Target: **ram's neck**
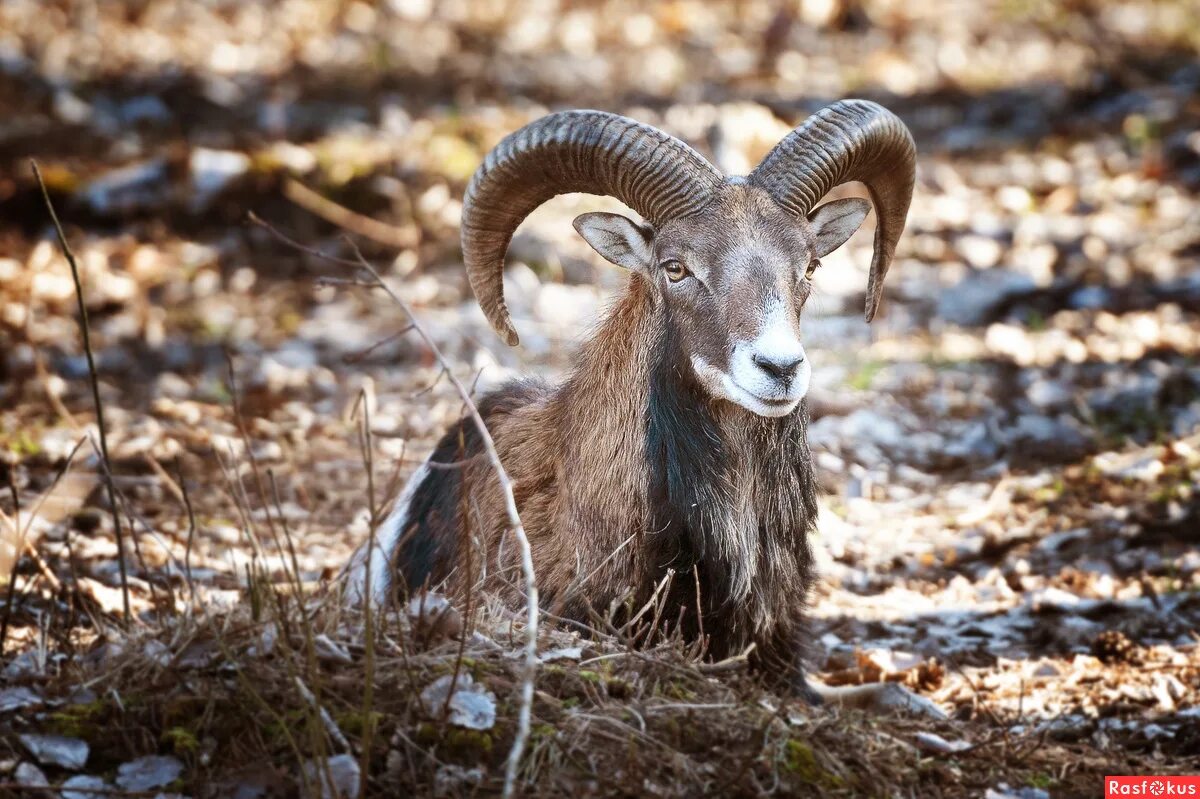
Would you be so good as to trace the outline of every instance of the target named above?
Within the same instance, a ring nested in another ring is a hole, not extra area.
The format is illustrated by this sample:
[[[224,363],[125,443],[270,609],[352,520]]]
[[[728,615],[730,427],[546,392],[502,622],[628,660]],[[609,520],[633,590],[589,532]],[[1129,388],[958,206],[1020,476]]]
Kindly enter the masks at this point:
[[[617,297],[594,333],[576,355],[576,366],[558,394],[555,412],[562,438],[564,476],[570,487],[570,507],[565,510],[575,523],[587,524],[588,535],[628,530],[632,517],[643,509],[647,490],[644,464],[646,416],[651,366],[662,326],[661,304],[640,276],[632,275],[624,291]]]
[[[688,371],[675,368],[683,356],[667,349],[652,372],[647,443],[652,528],[661,532],[654,538],[655,562],[685,572],[695,569],[706,585],[709,598],[724,598],[705,611],[728,628],[726,644],[734,650],[775,624],[775,612],[806,593],[812,568],[807,535],[817,518],[815,483],[806,436],[807,408],[803,402],[793,414],[778,418],[759,417],[725,400],[709,400]]]

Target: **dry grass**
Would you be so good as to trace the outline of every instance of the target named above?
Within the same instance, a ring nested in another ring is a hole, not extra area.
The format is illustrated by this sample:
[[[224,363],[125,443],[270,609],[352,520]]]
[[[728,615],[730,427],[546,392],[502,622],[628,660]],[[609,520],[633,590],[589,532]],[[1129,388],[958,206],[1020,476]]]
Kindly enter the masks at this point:
[[[186,613],[124,635],[113,632],[73,647],[37,681],[46,709],[2,722],[5,736],[28,729],[83,738],[93,746],[88,772],[103,774],[147,750],[175,754],[186,766],[181,792],[199,796],[231,795],[237,786],[258,786],[274,795],[306,794],[303,763],[330,755],[361,754],[370,771],[364,795],[488,795],[502,790],[506,756],[517,728],[517,709],[511,699],[522,677],[523,628],[510,614],[486,602],[466,622],[463,642],[431,634],[431,625],[397,610],[379,616],[368,639],[362,617],[319,592],[306,595],[256,576],[236,609]],[[579,659],[557,658],[539,667],[530,745],[518,778],[524,795],[694,795],[960,796],[998,785],[1055,785],[1055,795],[1092,795],[1104,773],[1145,773],[1165,766],[1135,752],[1100,756],[1085,745],[1054,743],[1044,732],[1008,736],[984,719],[967,723],[815,710],[771,694],[746,673],[711,675],[675,640],[637,651],[615,636],[592,633],[584,637],[551,629],[539,641],[542,653],[580,646]],[[448,723],[419,696],[437,678],[457,673],[469,676],[494,694],[498,711],[493,728],[475,731]],[[974,746],[955,755],[930,754],[921,743],[927,732]],[[364,693],[374,690],[373,708],[364,715]]]

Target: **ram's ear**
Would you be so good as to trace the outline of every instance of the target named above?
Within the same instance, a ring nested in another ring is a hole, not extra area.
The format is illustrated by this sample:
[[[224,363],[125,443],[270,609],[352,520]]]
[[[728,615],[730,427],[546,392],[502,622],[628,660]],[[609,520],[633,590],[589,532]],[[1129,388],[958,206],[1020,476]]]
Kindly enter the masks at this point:
[[[871,207],[870,201],[859,198],[849,198],[834,201],[821,205],[809,214],[808,218],[814,238],[815,257],[820,258],[835,250],[847,241],[863,222]]]
[[[640,225],[619,214],[600,212],[584,213],[574,219],[573,225],[579,234],[604,258],[614,264],[632,270],[644,271],[651,264],[653,234],[649,226]]]

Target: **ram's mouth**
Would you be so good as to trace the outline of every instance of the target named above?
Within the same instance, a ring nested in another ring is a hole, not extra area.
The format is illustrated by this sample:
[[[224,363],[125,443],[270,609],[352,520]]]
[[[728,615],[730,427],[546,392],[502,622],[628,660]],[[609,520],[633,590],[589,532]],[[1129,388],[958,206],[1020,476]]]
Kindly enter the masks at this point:
[[[803,398],[803,393],[793,397],[763,397],[738,385],[735,381],[729,379],[726,384],[733,391],[728,391],[730,399],[755,414],[768,417],[774,417],[785,416],[792,412]]]
[[[792,398],[781,398],[783,399],[762,397],[757,395],[751,394],[758,402],[771,407],[787,407],[795,404],[799,401],[800,397]],[[751,392],[745,392],[749,394]]]

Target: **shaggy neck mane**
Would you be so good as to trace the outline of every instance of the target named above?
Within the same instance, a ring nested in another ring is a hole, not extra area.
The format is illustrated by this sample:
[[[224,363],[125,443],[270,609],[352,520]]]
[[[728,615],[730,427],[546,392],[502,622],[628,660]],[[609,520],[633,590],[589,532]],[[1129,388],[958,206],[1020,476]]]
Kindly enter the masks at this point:
[[[586,347],[564,393],[567,462],[579,468],[574,485],[590,485],[580,502],[627,495],[643,510],[640,531],[647,573],[659,580],[669,567],[679,575],[674,585],[681,605],[694,606],[699,578],[706,630],[726,629],[728,640],[719,649],[735,649],[775,622],[775,612],[800,604],[811,579],[811,558],[807,536],[817,516],[815,483],[806,436],[806,404],[784,418],[761,418],[727,401],[710,399],[698,385],[671,331],[666,309],[639,276],[634,277]],[[596,422],[615,413],[622,417],[609,424]],[[650,469],[625,467],[645,462]]]

